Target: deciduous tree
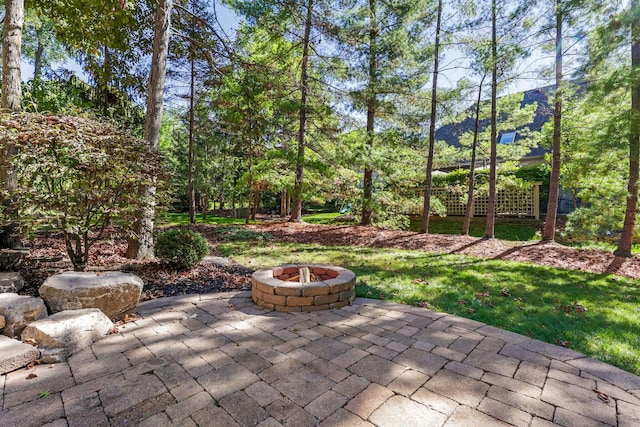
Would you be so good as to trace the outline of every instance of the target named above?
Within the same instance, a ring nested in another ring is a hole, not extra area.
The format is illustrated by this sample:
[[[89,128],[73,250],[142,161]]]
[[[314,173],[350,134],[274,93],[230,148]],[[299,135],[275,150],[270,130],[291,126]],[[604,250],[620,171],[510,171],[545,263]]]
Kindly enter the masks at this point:
[[[144,139],[152,150],[157,151],[159,147],[163,108],[163,95],[166,72],[166,68],[171,28],[171,13],[173,5],[173,0],[163,0],[158,3],[155,16],[153,51],[148,87],[147,106],[144,133]],[[151,185],[141,189],[145,200],[151,201],[143,207],[140,217],[136,223],[134,238],[130,238],[126,254],[128,258],[145,259],[153,258],[154,244],[153,233],[155,208],[153,202],[155,191],[155,186]]]

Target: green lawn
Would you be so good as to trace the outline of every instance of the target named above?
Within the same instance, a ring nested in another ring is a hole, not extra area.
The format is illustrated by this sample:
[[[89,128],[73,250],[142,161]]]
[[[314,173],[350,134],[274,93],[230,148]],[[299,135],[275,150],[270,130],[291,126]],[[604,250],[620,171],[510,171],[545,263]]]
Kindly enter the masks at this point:
[[[495,226],[495,232],[496,238],[505,240],[518,241],[538,240],[537,229],[534,225],[511,223],[506,222],[502,223],[498,222]],[[445,218],[433,217],[430,221],[429,232],[435,234],[460,234],[462,229],[462,218]],[[315,213],[302,216],[306,222],[316,224],[336,224],[332,221],[340,215],[337,213]],[[470,227],[470,235],[476,237],[483,237],[485,228],[484,222],[474,221]],[[412,231],[418,231],[420,228],[420,218],[412,218],[410,227]]]
[[[537,228],[533,225],[505,222],[498,220],[494,228],[495,237],[499,239],[514,241],[518,241],[539,240],[539,235],[537,235]],[[432,217],[429,223],[429,233],[438,234],[460,234],[462,230],[463,217],[448,217],[446,218]],[[484,220],[480,221],[474,220],[470,225],[469,235],[475,237],[480,237],[484,236],[485,230]],[[419,231],[421,223],[419,218],[412,218],[411,223],[411,231]]]
[[[357,274],[356,295],[415,305],[427,306],[432,309],[466,317],[552,343],[569,342],[571,348],[640,375],[640,281],[607,275],[557,269],[530,264],[473,258],[459,255],[442,255],[405,250],[353,247],[331,247],[273,242],[257,245],[246,242],[230,242],[219,246],[220,251],[244,265],[254,268],[297,262],[336,264],[351,269]]]
[[[206,221],[203,220],[202,214],[197,214],[196,219],[198,224],[226,225],[231,224],[245,224],[245,218],[232,218],[214,215],[207,215]],[[160,215],[160,224],[165,225],[189,225],[189,217],[188,213],[164,213]]]
[[[617,248],[617,243],[604,241],[591,241],[583,242],[563,241],[562,239],[558,239],[558,242],[564,245],[584,250],[594,250],[608,252],[614,252]],[[640,243],[636,243],[632,245],[631,250],[632,254],[640,254]]]
[[[323,212],[325,213],[319,213],[307,214],[303,215],[303,221],[314,224],[335,224],[333,220],[341,214],[337,213],[329,213]]]

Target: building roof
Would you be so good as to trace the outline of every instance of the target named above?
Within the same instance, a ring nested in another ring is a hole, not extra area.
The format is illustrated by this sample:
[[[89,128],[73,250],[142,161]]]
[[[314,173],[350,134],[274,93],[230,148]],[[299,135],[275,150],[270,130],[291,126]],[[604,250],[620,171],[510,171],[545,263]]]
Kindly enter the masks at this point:
[[[554,85],[529,90],[524,92],[520,107],[523,107],[537,102],[537,107],[533,121],[527,125],[514,129],[502,132],[498,134],[498,141],[500,142],[503,135],[507,137],[511,135],[504,135],[516,131],[515,140],[518,139],[517,131],[527,127],[532,131],[540,131],[545,123],[553,116],[553,107],[549,102],[549,94],[556,87]],[[466,132],[473,131],[475,119],[471,115],[461,122],[448,124],[444,125],[437,129],[435,134],[436,140],[441,140],[452,146],[461,147],[459,140],[462,135]],[[543,156],[550,149],[536,145],[524,158]],[[480,120],[479,127],[479,131],[481,132],[489,127],[490,123],[489,119]]]

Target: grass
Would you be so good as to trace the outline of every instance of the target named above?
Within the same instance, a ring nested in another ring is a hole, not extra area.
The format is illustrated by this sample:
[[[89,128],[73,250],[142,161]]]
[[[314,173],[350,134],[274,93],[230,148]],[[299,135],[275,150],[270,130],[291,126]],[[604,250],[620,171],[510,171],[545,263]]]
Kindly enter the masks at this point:
[[[303,215],[304,222],[315,224],[335,224],[333,220],[341,214],[333,212],[331,213],[323,212],[325,213],[316,213]]]
[[[206,220],[203,220],[202,214],[197,214],[196,217],[197,224],[224,225],[228,225],[245,224],[245,218],[233,218],[214,215],[207,215]],[[188,213],[164,213],[160,215],[160,223],[163,225],[189,225],[189,217]]]
[[[509,261],[480,259],[458,255],[444,255],[405,250],[356,247],[332,247],[274,242],[258,245],[246,242],[231,242],[220,245],[219,250],[244,265],[257,268],[287,263],[306,262],[335,264],[351,269],[357,274],[356,295],[408,304],[426,306],[432,309],[469,318],[555,344],[565,343],[573,349],[636,374],[640,374],[640,281],[607,275],[565,270]]]
[[[494,227],[495,237],[503,240],[518,241],[539,240],[536,226],[523,223],[513,223],[498,221]],[[459,217],[452,218],[450,217],[445,218],[431,217],[429,224],[429,232],[435,234],[460,234],[462,230],[462,224],[463,218]],[[475,220],[470,223],[469,235],[475,237],[483,237],[485,230],[484,218],[481,221]],[[419,231],[421,223],[420,218],[411,218],[411,231]]]
[[[563,245],[572,247],[583,250],[593,250],[607,252],[612,252],[616,250],[618,246],[617,242],[599,241],[589,241],[581,242],[569,241],[565,241],[560,238],[558,242]],[[632,245],[631,250],[632,254],[640,254],[640,244],[636,243]]]
[[[496,238],[505,240],[518,241],[538,240],[537,227],[533,225],[507,222],[502,223],[498,222],[495,226],[495,232]],[[460,234],[462,229],[462,218],[444,218],[432,217],[430,221],[429,233],[438,234]],[[339,213],[316,213],[305,215],[303,217],[306,222],[316,224],[334,224],[334,219],[339,216]],[[476,237],[483,237],[485,228],[484,222],[473,221],[470,227],[470,235]],[[420,227],[420,218],[411,218],[411,231],[418,231]]]

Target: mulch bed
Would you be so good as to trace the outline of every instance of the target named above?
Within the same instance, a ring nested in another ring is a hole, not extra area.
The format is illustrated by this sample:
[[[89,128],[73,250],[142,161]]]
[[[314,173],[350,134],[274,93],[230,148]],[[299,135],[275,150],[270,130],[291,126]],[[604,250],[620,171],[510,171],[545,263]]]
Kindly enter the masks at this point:
[[[415,232],[384,230],[371,226],[335,226],[289,223],[274,223],[246,226],[256,231],[271,233],[276,241],[283,241],[301,243],[317,243],[325,245],[358,246],[420,250],[428,252],[455,254],[463,254],[476,257],[527,262],[559,268],[600,273],[609,273],[634,278],[640,278],[640,256],[636,255],[630,258],[615,257],[609,252],[576,249],[555,243],[542,243],[537,241],[519,242],[494,239],[487,239],[458,235],[420,234]]]
[[[274,240],[294,243],[408,249],[439,253],[462,254],[478,257],[526,262],[560,268],[612,274],[640,279],[640,257],[618,258],[607,252],[591,250],[580,250],[553,243],[547,244],[536,242],[516,242],[493,239],[482,239],[458,235],[426,235],[413,232],[383,230],[376,227],[344,225],[335,226],[300,223],[284,223],[275,222],[245,226],[252,230],[272,233]],[[190,271],[178,271],[158,261],[140,262],[124,258],[127,243],[124,234],[113,228],[106,239],[96,244],[92,249],[89,264],[91,270],[121,270],[130,271],[142,278],[145,284],[142,300],[185,294],[208,293],[250,289],[250,277],[252,270],[236,264],[222,265],[211,263],[202,263]],[[61,233],[37,236],[31,243],[30,253],[20,267],[20,271],[29,285],[22,293],[35,295],[42,282],[51,274],[71,269],[71,265],[67,257]],[[199,232],[208,240],[212,256],[218,254],[216,248],[220,241],[220,235],[215,232],[215,226],[198,225],[188,227]]]

